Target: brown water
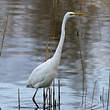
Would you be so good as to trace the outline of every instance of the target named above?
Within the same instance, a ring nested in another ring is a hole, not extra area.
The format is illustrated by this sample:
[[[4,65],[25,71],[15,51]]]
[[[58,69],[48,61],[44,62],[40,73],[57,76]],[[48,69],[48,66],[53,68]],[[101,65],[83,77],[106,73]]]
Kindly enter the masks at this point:
[[[31,100],[34,90],[25,88],[26,81],[32,70],[38,65],[45,61],[46,51],[46,43],[49,39],[49,43],[50,57],[55,50],[57,45],[60,38],[60,29],[62,21],[64,15],[67,11],[71,11],[80,12],[78,11],[88,12],[88,16],[79,17],[69,20],[66,26],[66,37],[63,50],[61,63],[57,74],[56,83],[59,78],[61,82],[61,110],[75,110],[73,109],[81,110],[82,106],[82,101],[83,75],[80,54],[80,48],[83,58],[84,67],[86,72],[85,79],[85,88],[87,88],[86,103],[87,108],[90,109],[92,97],[93,93],[94,83],[97,80],[94,99],[92,106],[97,105],[94,107],[99,109],[97,110],[103,110],[103,104],[105,110],[106,108],[107,94],[110,65],[110,4],[109,0],[84,0],[81,2],[77,0],[58,0],[58,3],[53,4],[52,0],[0,0],[0,25],[3,31],[5,21],[5,17],[9,15],[8,24],[2,55],[0,58],[0,107],[4,110],[17,110],[17,89],[20,88],[21,96],[21,102],[22,110],[24,109],[28,110],[29,109],[33,110],[35,106]],[[39,90],[37,96],[37,101],[40,106],[42,106],[42,90]],[[80,41],[80,47],[77,36],[77,32],[79,33]],[[103,102],[100,99],[104,89]],[[0,46],[1,44],[2,35],[0,38]]]

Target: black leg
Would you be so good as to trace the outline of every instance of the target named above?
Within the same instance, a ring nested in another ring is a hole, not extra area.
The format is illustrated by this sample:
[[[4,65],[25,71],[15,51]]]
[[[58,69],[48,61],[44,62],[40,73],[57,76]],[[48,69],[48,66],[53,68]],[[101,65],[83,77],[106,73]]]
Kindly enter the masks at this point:
[[[36,92],[37,94],[38,89],[36,89],[36,90],[32,98],[32,99],[34,103],[37,107],[38,109],[39,107],[35,100]]]

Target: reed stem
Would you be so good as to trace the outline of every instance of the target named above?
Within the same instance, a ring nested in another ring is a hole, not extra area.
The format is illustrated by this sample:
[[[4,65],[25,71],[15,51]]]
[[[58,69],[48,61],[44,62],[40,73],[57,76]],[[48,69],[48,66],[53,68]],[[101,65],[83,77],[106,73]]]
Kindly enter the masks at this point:
[[[55,107],[55,79],[53,82],[53,110]]]
[[[91,106],[91,110],[92,108],[94,97],[95,91],[97,80],[94,82],[94,85],[92,97]]]
[[[20,110],[20,91],[18,87],[18,110]]]
[[[49,88],[49,107],[53,106],[52,105],[52,90],[53,89]]]
[[[109,110],[109,102],[110,90],[110,71],[109,74],[109,86],[108,90],[107,103],[107,110]]]
[[[4,41],[6,33],[8,21],[8,16],[6,16],[6,20],[4,28],[3,35],[2,42],[0,50],[0,55],[1,57],[3,47],[4,45]]]
[[[60,80],[58,80],[58,106],[59,110],[60,110]]]
[[[45,104],[46,106],[45,101],[46,96],[45,93],[45,88],[43,88],[43,110],[45,110]]]

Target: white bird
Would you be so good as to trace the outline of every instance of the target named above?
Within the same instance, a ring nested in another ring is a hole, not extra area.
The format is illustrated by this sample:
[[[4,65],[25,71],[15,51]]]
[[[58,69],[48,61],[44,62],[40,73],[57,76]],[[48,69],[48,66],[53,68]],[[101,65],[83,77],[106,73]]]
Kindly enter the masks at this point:
[[[71,12],[67,12],[64,17],[62,24],[61,33],[61,37],[57,48],[54,55],[52,56],[54,57],[52,57],[45,62],[41,64],[34,69],[29,77],[28,82],[27,80],[27,85],[25,85],[29,88],[35,88],[36,90],[36,91],[32,99],[33,99],[33,101],[37,107],[38,109],[39,107],[36,102],[35,99],[36,94],[39,88],[46,88],[50,86],[52,82],[56,75],[57,69],[60,62],[62,50],[65,37],[65,25],[68,19],[75,16],[76,15],[86,15],[86,13],[79,13]]]

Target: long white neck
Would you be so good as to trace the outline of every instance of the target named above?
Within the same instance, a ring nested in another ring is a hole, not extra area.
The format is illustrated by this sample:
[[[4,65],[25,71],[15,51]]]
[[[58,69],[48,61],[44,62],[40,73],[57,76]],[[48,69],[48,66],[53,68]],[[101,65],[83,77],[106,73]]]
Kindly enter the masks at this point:
[[[61,55],[64,41],[65,37],[65,26],[67,19],[65,16],[62,23],[61,33],[61,37],[57,48],[53,57],[55,59],[58,65],[60,63]]]

